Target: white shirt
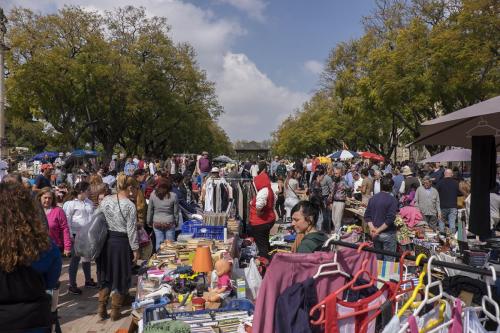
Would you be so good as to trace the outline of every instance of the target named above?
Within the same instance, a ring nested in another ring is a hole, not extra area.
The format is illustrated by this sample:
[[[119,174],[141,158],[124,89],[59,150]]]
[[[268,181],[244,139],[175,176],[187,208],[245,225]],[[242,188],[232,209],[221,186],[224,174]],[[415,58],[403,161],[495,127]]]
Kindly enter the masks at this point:
[[[154,163],[152,162],[150,162],[149,165],[149,171],[151,175],[155,175],[156,171],[156,168]]]
[[[109,187],[113,187],[116,181],[116,177],[110,174],[102,178],[103,182],[107,184]]]
[[[361,188],[363,180],[361,177],[356,181],[354,181],[354,193],[360,193]]]
[[[0,160],[0,182],[2,181],[3,177],[4,177],[8,174],[7,169],[8,169],[8,165],[6,161]]]
[[[306,164],[306,171],[311,172],[312,172],[312,162],[310,162]]]
[[[373,193],[374,195],[380,192],[380,179],[378,180],[374,180],[373,187]]]
[[[258,165],[254,164],[256,165],[252,165],[250,169],[250,174],[251,172],[252,177],[254,177],[258,176]]]
[[[94,205],[92,201],[87,198],[84,202],[77,199],[70,201],[65,202],[62,209],[66,212],[67,219],[71,234],[75,234],[79,231],[81,227],[85,225],[91,221],[92,216],[94,209]]]

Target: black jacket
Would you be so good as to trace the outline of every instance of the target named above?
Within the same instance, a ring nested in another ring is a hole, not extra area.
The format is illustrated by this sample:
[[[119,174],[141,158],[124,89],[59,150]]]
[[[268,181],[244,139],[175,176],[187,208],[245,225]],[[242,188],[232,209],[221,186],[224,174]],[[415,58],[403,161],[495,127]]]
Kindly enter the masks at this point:
[[[10,273],[5,272],[0,270],[0,332],[25,332],[29,329],[50,327],[51,323],[51,301],[50,296],[46,293],[42,276],[30,267],[20,266]]]

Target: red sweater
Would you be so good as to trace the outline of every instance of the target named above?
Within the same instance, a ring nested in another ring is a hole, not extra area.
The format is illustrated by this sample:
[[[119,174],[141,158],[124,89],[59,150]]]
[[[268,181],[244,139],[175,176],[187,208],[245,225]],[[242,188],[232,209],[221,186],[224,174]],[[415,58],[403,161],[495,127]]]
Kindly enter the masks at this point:
[[[261,215],[257,214],[256,203],[256,197],[253,198],[250,204],[250,225],[261,225],[274,222],[276,218],[274,211],[274,196],[269,177],[266,172],[263,172],[254,178],[254,183],[256,187],[257,192],[264,188],[268,187],[268,192],[267,203],[261,211]]]

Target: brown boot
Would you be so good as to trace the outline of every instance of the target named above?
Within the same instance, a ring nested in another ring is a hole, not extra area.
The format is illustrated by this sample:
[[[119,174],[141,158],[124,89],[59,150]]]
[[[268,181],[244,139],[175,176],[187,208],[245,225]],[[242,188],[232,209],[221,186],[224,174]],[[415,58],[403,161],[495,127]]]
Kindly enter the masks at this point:
[[[124,297],[124,296],[116,292],[112,294],[111,299],[111,311],[110,315],[112,321],[116,321],[120,319],[121,317],[121,308],[123,303]]]
[[[97,312],[101,319],[102,320],[109,318],[107,311],[107,307],[108,301],[110,297],[110,290],[109,288],[99,289],[99,296],[98,301],[99,303]]]

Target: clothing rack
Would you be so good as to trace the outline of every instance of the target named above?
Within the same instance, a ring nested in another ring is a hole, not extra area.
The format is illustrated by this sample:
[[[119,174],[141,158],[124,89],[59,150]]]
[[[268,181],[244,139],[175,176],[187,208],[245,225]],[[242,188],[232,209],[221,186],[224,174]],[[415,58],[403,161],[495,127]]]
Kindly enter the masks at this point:
[[[244,178],[236,178],[220,177],[226,180],[227,181],[252,181],[252,179]]]
[[[488,269],[478,268],[466,265],[453,263],[442,261],[437,260],[433,260],[431,265],[435,266],[449,268],[459,270],[466,272],[478,274],[484,276],[492,276],[492,272]],[[403,253],[399,253],[380,249],[376,249],[372,247],[363,247],[361,250],[377,254],[380,254],[400,258]],[[356,244],[344,242],[345,241],[330,240],[328,244],[352,248],[353,249],[358,249],[358,245]],[[404,258],[411,261],[415,261],[417,257],[409,255]],[[426,259],[422,259],[420,265],[422,265],[428,262],[428,258]],[[497,275],[500,276],[500,272],[497,271]]]

